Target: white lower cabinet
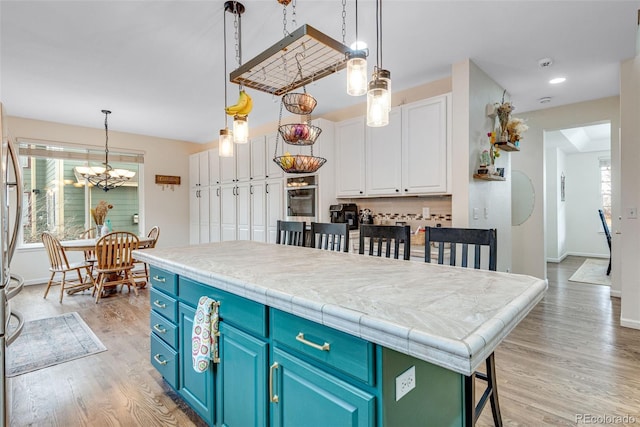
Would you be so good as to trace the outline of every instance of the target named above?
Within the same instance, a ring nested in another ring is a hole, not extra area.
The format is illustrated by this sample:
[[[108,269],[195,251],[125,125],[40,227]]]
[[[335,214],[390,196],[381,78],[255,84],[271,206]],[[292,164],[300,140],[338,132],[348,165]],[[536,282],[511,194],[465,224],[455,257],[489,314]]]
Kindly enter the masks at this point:
[[[284,219],[284,202],[283,198],[284,194],[284,181],[281,179],[275,179],[265,181],[265,204],[267,241],[269,243],[276,243],[277,229],[277,221]]]
[[[221,221],[221,241],[236,240],[250,240],[250,183],[238,183],[240,184],[224,185],[220,187]]]
[[[209,242],[217,242],[221,241],[221,186],[210,187],[209,196],[209,235]]]
[[[209,243],[209,207],[210,187],[195,187],[190,190],[190,244],[194,244]]]
[[[266,240],[266,196],[265,189],[266,185],[264,181],[252,183],[250,187],[250,199],[251,221],[251,240],[265,242]]]
[[[251,231],[251,240],[258,241],[275,243],[277,225],[277,221],[283,218],[283,179],[274,179],[253,183],[251,190]]]

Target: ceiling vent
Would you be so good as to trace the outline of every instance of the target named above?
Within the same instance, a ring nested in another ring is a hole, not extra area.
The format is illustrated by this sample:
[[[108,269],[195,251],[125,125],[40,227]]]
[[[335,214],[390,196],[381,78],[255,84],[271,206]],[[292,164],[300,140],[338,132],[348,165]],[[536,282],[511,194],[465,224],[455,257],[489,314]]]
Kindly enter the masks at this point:
[[[543,58],[538,61],[539,67],[543,69],[546,68],[550,67],[553,63],[553,62],[551,58]]]

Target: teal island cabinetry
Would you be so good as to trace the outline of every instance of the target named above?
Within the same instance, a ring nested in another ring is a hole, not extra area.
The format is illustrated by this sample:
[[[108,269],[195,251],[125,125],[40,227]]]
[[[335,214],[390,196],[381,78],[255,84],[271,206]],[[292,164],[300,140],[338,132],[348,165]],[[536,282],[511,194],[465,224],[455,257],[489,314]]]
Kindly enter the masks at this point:
[[[135,252],[137,257],[151,264],[151,362],[163,377],[210,426],[365,426],[374,427],[408,425],[463,426],[468,422],[465,412],[465,380],[543,296],[546,283],[532,277],[386,259],[246,241],[234,241],[187,247],[155,249]],[[220,302],[219,364],[211,364],[207,372],[195,373],[191,360],[191,332],[196,303],[202,295]]]

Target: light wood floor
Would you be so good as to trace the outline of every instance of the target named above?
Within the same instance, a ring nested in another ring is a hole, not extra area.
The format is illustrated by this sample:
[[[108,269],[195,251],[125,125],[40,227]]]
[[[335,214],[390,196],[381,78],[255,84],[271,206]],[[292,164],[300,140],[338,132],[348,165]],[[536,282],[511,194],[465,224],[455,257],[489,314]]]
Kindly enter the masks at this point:
[[[577,414],[620,416],[628,414],[636,417],[635,425],[640,426],[640,331],[619,327],[620,304],[618,299],[609,298],[609,287],[574,283],[567,280],[582,263],[583,258],[569,257],[560,264],[548,264],[549,289],[545,297],[495,351],[503,422],[509,426],[562,426],[577,425]],[[96,307],[90,294],[65,296],[63,304],[59,304],[55,293],[43,300],[44,286],[29,286],[15,298],[14,308],[24,313],[27,321],[76,310],[107,347],[108,351],[12,378],[10,382],[13,391],[12,426],[199,426],[204,424],[166,385],[149,362],[149,311],[148,290],[142,290],[139,298],[126,293],[103,299]],[[479,421],[478,426],[492,426],[491,412],[487,406]]]

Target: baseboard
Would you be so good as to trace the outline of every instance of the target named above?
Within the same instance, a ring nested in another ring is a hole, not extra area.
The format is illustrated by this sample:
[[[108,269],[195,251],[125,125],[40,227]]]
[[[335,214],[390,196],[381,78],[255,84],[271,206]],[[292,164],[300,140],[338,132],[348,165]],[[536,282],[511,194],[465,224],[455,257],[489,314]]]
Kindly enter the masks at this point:
[[[620,323],[621,326],[640,330],[640,321],[638,320],[634,320],[621,318]]]
[[[563,260],[569,255],[565,253],[559,258],[547,258],[547,262],[559,263],[563,261]]]
[[[609,254],[596,254],[592,253],[576,252],[569,252],[564,256],[575,256],[591,258],[609,258]]]
[[[610,289],[610,297],[621,298],[621,291],[617,290]]]

